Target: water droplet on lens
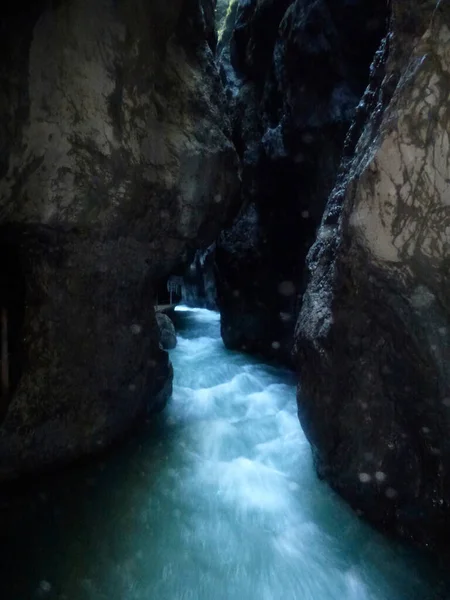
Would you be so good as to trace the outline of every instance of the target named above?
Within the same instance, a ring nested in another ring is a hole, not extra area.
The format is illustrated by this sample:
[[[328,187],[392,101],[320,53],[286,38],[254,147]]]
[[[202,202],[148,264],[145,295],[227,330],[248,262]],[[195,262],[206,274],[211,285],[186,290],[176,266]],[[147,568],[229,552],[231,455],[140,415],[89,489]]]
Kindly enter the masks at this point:
[[[381,471],[377,471],[375,474],[375,477],[378,482],[380,482],[380,483],[385,481],[387,477],[385,473]]]
[[[291,281],[284,281],[280,283],[278,287],[278,291],[281,295],[286,296],[291,296],[295,294],[295,286],[293,282]]]
[[[389,499],[393,499],[397,497],[398,493],[397,492],[394,488],[388,487],[385,492],[385,496]]]

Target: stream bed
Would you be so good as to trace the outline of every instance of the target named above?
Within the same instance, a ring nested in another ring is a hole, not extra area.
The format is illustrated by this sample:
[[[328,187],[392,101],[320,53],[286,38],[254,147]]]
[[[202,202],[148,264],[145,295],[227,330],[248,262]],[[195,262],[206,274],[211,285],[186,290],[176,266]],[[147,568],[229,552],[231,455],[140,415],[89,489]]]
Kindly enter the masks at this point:
[[[309,446],[297,420],[294,374],[225,348],[221,342],[219,316],[210,310],[177,308],[176,318],[179,331],[178,347],[170,353],[175,369],[174,394],[165,411],[127,442],[101,458],[42,479],[16,495],[13,506],[0,507],[0,600],[31,600],[42,598],[65,600],[442,600],[450,597],[448,583],[432,561],[417,552],[389,540],[364,523],[315,475]]]

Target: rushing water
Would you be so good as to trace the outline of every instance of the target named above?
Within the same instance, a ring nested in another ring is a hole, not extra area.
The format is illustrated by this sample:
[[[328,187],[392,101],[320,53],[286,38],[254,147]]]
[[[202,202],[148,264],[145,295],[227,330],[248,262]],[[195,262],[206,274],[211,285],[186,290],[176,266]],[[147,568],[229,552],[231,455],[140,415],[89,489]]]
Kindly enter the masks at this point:
[[[359,520],[314,474],[309,447],[297,421],[294,377],[289,373],[225,349],[220,340],[218,314],[198,309],[178,313],[181,328],[178,347],[171,353],[176,373],[174,395],[163,415],[148,429],[107,457],[41,482],[16,496],[13,506],[2,507],[0,600],[27,600],[37,598],[68,600],[429,600],[446,598],[443,577],[421,556],[387,540]]]

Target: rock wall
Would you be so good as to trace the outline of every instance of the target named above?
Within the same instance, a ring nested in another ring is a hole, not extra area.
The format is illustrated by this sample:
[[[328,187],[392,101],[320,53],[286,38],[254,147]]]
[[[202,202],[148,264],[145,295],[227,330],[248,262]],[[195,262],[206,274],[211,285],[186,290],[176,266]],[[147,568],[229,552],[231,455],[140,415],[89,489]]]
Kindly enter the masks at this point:
[[[213,0],[170,0],[160,3],[131,0],[36,2],[30,11],[19,1],[2,11],[0,46],[0,303],[8,312],[11,387],[9,398],[3,398],[0,431],[0,479],[66,461],[104,446],[120,436],[146,411],[162,407],[170,389],[171,368],[166,353],[159,350],[158,331],[152,306],[155,282],[167,276],[177,265],[188,264],[196,248],[209,245],[221,229],[238,182],[236,153],[229,138],[223,91],[212,51],[215,41]]]
[[[338,184],[330,197],[318,237],[308,256],[309,281],[296,331],[296,357],[301,383],[298,398],[300,420],[313,448],[317,469],[349,502],[374,523],[429,547],[450,543],[450,231],[450,6],[448,2],[398,2],[394,2],[391,32],[373,68],[373,86],[367,91],[349,142],[355,149],[344,163]]]
[[[222,75],[227,84],[232,116],[233,138],[242,160],[242,211],[237,221],[221,235],[217,246],[218,294],[222,320],[222,335],[226,346],[262,353],[289,363],[295,322],[303,289],[302,278],[306,254],[315,238],[327,197],[334,185],[342,154],[343,142],[369,78],[369,66],[386,28],[387,8],[385,1],[347,0],[238,0],[230,5],[227,22],[220,45]]]
[[[204,308],[212,310],[217,310],[216,268],[215,262],[215,243],[205,250],[198,250],[191,264],[183,276],[182,295],[182,303],[188,306]]]

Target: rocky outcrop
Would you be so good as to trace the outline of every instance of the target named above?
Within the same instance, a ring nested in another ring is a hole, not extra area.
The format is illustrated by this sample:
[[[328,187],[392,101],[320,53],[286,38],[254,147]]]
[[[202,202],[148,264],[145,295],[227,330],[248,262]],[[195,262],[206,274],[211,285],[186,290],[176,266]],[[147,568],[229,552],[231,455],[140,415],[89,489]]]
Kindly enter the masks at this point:
[[[217,310],[216,270],[215,264],[215,243],[205,250],[197,250],[193,261],[183,276],[182,295],[182,303],[188,306],[204,308],[212,310]]]
[[[161,312],[156,312],[156,319],[158,326],[160,334],[160,344],[164,350],[170,350],[175,348],[177,344],[177,339],[176,334],[175,327],[173,323],[169,317],[165,314]]]
[[[215,43],[212,0],[172,0],[143,3],[137,0],[63,1],[51,3],[39,1],[29,10],[19,1],[2,10],[0,68],[0,304],[7,308],[9,324],[10,398],[4,400],[0,431],[0,479],[63,462],[109,444],[130,427],[143,412],[161,407],[170,389],[171,368],[166,353],[160,350],[158,327],[151,307],[156,283],[181,264],[188,264],[196,248],[210,245],[224,221],[237,183],[237,159],[229,137],[223,92],[211,48]]]
[[[387,8],[385,0],[370,1],[362,0],[242,0],[230,4],[227,22],[220,45],[222,76],[227,83],[232,115],[233,137],[243,163],[242,203],[244,207],[237,222],[222,234],[217,246],[218,296],[222,319],[222,335],[227,346],[257,352],[289,362],[295,322],[302,290],[302,276],[306,254],[314,240],[327,198],[334,184],[342,153],[343,142],[369,78],[369,66],[386,28]]]
[[[397,2],[393,3],[392,31],[374,69],[374,77],[382,75],[382,85],[378,92],[368,89],[349,143],[357,142],[351,157],[344,164],[339,183],[331,195],[317,239],[308,256],[309,281],[296,331],[296,357],[301,383],[298,399],[300,419],[313,448],[317,471],[355,507],[372,522],[430,547],[450,543],[450,243],[450,103],[450,7],[448,2]]]

